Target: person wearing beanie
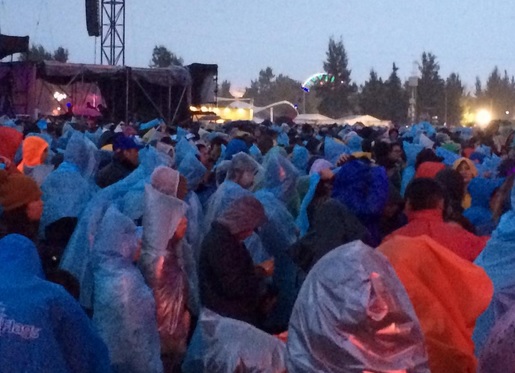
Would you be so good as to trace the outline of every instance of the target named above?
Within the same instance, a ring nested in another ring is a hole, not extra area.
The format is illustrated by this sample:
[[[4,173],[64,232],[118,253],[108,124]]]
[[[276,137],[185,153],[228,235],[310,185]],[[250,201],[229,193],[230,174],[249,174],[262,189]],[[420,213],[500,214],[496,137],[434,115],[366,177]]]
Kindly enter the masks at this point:
[[[2,212],[0,215],[0,237],[13,233],[17,233],[25,236],[31,239],[35,239],[38,231],[39,223],[42,213],[43,207],[43,203],[41,199],[42,194],[40,189],[34,180],[25,175],[17,173],[10,173],[4,170],[0,170],[0,204]]]

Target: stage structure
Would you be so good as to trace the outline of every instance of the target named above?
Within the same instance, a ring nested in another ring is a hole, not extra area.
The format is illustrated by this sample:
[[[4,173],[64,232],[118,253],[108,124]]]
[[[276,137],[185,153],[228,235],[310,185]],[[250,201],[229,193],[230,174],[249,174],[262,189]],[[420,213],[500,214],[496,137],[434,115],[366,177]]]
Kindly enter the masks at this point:
[[[101,64],[113,65],[114,66],[120,65],[125,66],[125,0],[101,0],[102,4],[101,9]]]

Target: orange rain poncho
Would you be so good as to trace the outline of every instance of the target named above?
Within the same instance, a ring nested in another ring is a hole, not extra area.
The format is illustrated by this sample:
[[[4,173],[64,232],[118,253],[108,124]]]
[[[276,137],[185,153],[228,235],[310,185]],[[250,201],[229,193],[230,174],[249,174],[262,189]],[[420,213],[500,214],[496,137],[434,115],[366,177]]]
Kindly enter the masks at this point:
[[[18,171],[24,172],[24,166],[33,167],[37,166],[42,164],[42,158],[45,151],[48,147],[48,143],[40,137],[35,136],[31,136],[26,138],[23,143],[22,150],[23,160],[18,166]]]
[[[387,256],[406,289],[421,324],[425,337],[431,371],[433,373],[476,373],[477,360],[474,355],[474,345],[472,341],[472,334],[477,317],[486,309],[493,295],[493,284],[483,269],[461,258],[425,235],[418,238],[394,237],[381,245],[378,250]]]

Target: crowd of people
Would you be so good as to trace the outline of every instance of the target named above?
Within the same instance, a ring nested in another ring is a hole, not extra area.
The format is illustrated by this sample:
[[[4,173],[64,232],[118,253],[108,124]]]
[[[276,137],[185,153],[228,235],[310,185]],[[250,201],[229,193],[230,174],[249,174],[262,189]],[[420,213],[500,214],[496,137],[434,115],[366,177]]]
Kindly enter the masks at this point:
[[[438,373],[515,371],[515,191],[515,139],[511,122],[492,122],[487,129],[435,126],[425,122],[400,128],[372,128],[361,125],[317,127],[284,123],[236,121],[221,125],[190,122],[172,126],[158,119],[143,123],[105,123],[95,118],[40,118],[36,123],[0,117],[0,364],[2,372],[429,372]]]

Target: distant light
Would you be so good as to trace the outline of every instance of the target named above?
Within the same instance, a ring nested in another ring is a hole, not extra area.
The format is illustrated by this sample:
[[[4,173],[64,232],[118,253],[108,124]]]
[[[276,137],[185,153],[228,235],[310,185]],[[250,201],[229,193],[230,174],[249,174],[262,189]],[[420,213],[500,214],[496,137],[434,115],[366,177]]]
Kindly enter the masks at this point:
[[[207,112],[208,110],[206,106],[202,106],[201,109],[202,112]]]
[[[510,113],[511,112],[507,110],[505,113],[507,114],[505,115],[509,115]]]
[[[492,120],[492,116],[490,112],[489,111],[485,109],[480,109],[476,114],[476,122],[481,128],[485,128],[491,121]]]
[[[305,92],[309,92],[310,91],[308,87],[302,87],[302,88]]]
[[[190,111],[198,111],[198,110],[195,106],[191,106],[189,107]]]
[[[63,93],[58,92],[56,91],[53,96],[58,102],[59,102],[67,98],[67,95]]]

